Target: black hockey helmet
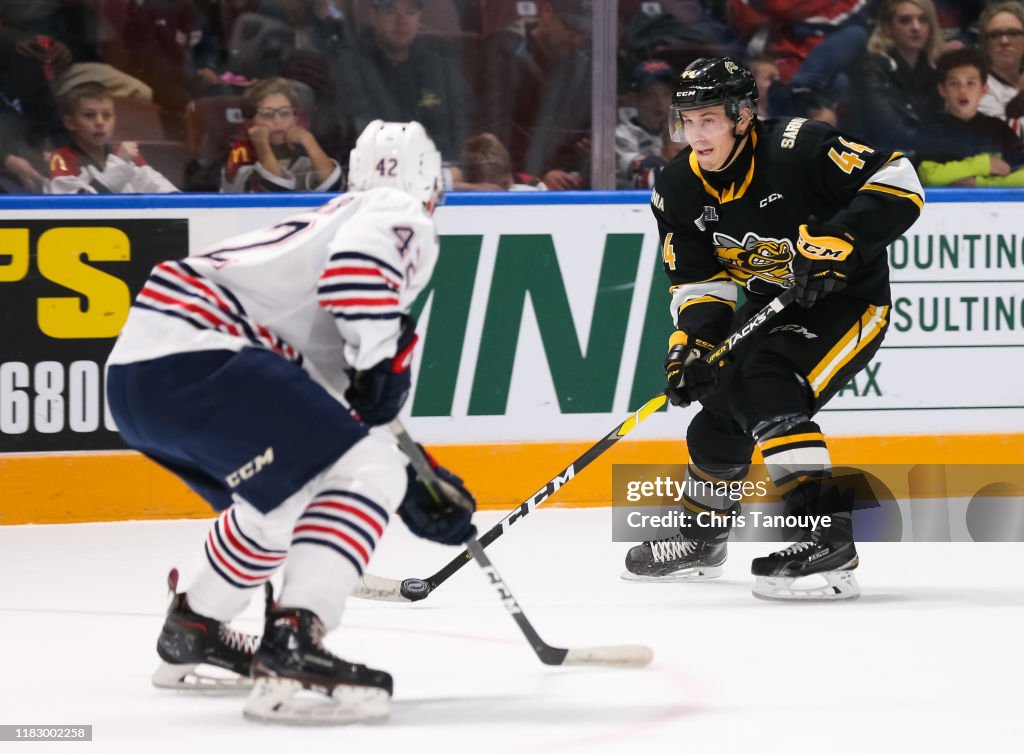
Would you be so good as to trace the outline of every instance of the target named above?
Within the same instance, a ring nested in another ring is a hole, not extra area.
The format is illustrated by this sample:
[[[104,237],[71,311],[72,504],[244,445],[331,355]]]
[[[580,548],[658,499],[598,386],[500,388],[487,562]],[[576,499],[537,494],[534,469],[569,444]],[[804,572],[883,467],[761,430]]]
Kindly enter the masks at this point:
[[[741,106],[748,102],[756,113],[758,102],[758,90],[753,74],[741,63],[728,57],[697,59],[685,68],[679,76],[673,96],[672,107],[679,112],[723,104],[727,115],[735,121],[739,119]]]
[[[758,102],[757,85],[752,73],[742,64],[728,57],[697,59],[685,68],[678,77],[673,95],[669,118],[669,133],[672,140],[678,142],[686,142],[683,130],[683,112],[723,104],[726,114],[734,123],[738,124],[743,106],[750,106],[756,118]]]

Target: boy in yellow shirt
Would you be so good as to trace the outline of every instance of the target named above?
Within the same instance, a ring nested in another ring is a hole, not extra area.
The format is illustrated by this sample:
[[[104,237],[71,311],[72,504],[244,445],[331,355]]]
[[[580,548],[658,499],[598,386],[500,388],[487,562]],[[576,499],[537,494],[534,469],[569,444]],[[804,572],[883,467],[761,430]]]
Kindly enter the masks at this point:
[[[939,91],[946,103],[946,112],[939,116],[929,129],[931,135],[917,153],[919,175],[924,186],[1024,186],[1024,144],[1003,120],[982,114],[978,110],[980,100],[987,91],[987,68],[984,58],[974,49],[960,49],[945,54],[937,60],[941,77]]]

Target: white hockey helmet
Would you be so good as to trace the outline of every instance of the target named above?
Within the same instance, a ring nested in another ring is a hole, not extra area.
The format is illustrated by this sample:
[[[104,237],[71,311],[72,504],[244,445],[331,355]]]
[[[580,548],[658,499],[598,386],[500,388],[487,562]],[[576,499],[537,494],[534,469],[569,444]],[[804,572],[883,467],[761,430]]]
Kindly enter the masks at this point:
[[[387,186],[401,190],[426,204],[432,201],[439,203],[443,197],[443,182],[441,156],[422,125],[417,122],[388,122],[374,119],[363,131],[350,155],[349,186],[350,190],[366,190],[372,188]]]

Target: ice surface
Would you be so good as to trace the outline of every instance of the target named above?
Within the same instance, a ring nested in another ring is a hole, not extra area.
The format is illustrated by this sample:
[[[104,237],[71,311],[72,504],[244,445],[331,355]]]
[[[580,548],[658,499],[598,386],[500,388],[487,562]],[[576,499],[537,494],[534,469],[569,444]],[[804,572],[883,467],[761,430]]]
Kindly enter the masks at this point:
[[[1017,751],[1024,736],[1024,647],[1024,544],[869,544],[861,546],[861,599],[846,604],[771,604],[750,596],[749,559],[774,545],[734,543],[722,580],[687,584],[637,584],[619,580],[626,545],[610,542],[610,509],[537,510],[487,550],[542,636],[560,647],[642,642],[654,648],[655,661],[647,670],[550,668],[540,665],[474,564],[470,564],[421,604],[395,605],[352,600],[329,645],[342,656],[390,670],[397,686],[390,720],[385,725],[303,729],[267,726],[242,720],[240,697],[202,698],[155,690],[148,680],[157,660],[154,647],[166,605],[165,573],[177,564],[186,583],[197,565],[209,520],[0,527],[0,724],[93,724],[93,743],[33,743],[25,751],[174,752],[431,753],[640,752],[799,752],[978,751]],[[371,570],[390,577],[429,576],[457,552],[415,539],[397,522],[383,540]],[[253,604],[238,624],[257,631],[261,606]],[[482,530],[501,515],[481,512]]]

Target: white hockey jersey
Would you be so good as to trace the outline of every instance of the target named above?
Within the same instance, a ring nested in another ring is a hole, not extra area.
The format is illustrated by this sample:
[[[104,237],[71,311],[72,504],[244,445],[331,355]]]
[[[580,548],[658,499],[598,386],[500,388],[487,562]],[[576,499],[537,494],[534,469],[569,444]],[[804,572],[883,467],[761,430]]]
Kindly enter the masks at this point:
[[[49,194],[162,193],[174,193],[180,190],[160,173],[148,165],[140,152],[132,163],[116,156],[117,145],[107,146],[105,161],[102,165],[95,162],[86,154],[73,146],[57,148],[50,157],[50,178],[44,186],[44,191]]]
[[[401,319],[430,280],[437,259],[438,242],[432,218],[415,198],[389,187],[342,195],[315,210],[296,215],[281,223],[228,240],[205,250],[202,254],[157,265],[134,302],[127,321],[108,359],[108,364],[131,363],[182,352],[253,347],[265,348],[301,365],[330,392],[340,396],[347,384],[346,369],[364,370],[396,354]]]

